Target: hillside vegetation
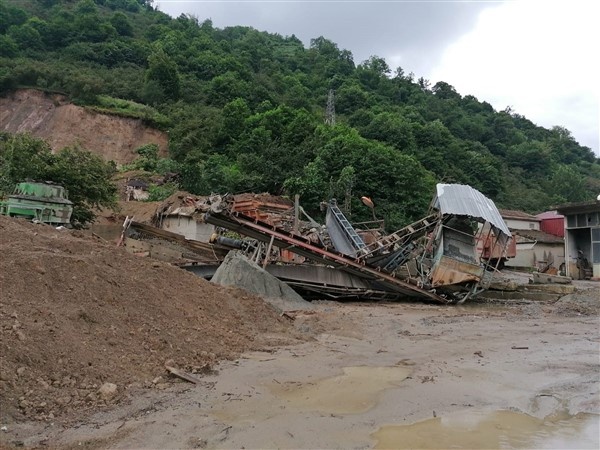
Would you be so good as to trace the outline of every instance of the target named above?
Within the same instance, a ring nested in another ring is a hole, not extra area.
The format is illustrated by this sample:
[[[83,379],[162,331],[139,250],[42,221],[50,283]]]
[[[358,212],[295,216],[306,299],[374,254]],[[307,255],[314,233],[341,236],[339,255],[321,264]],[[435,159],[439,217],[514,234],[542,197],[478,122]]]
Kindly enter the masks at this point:
[[[135,116],[170,133],[170,160],[156,165],[180,172],[180,187],[194,193],[260,191],[290,195],[300,193],[304,207],[315,212],[320,201],[330,196],[353,199],[353,220],[368,219],[371,213],[358,202],[361,195],[371,196],[390,229],[402,225],[426,212],[436,181],[470,184],[495,200],[500,207],[538,212],[559,203],[592,199],[600,192],[600,163],[591,150],[578,144],[568,130],[558,127],[548,130],[509,110],[495,111],[489,103],[458,92],[445,81],[433,85],[402,68],[390,69],[384,59],[374,56],[357,65],[350,53],[324,37],[315,37],[307,48],[294,36],[282,36],[244,27],[215,28],[210,21],[183,15],[175,19],[155,9],[150,0],[0,0],[0,89],[3,93],[24,85],[68,94],[73,101],[100,111]],[[335,93],[335,125],[325,124],[325,109],[330,89]]]

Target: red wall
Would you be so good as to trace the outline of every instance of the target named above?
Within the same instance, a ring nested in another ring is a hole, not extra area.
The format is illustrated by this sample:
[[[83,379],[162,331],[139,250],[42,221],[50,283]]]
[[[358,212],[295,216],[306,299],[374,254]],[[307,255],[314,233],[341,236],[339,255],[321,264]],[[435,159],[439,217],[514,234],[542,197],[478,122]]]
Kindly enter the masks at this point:
[[[540,229],[546,233],[561,237],[564,237],[564,220],[563,216],[558,218],[542,219],[540,223]]]

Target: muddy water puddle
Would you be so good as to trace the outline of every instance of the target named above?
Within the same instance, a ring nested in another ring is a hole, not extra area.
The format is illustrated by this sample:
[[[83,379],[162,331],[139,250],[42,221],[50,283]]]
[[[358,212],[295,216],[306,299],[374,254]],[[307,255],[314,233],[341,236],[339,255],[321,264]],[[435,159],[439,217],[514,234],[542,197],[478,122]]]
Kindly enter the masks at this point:
[[[262,386],[267,388],[273,397],[235,398],[238,402],[224,401],[221,406],[210,411],[214,416],[225,422],[255,422],[278,416],[287,411],[291,413],[302,411],[314,411],[330,414],[352,414],[365,412],[376,406],[380,398],[381,393],[398,385],[410,375],[413,369],[403,366],[379,367],[360,366],[343,368],[343,373],[335,376],[316,380],[304,381],[291,381],[270,383]]]
[[[374,407],[378,402],[380,393],[387,389],[397,386],[410,375],[411,369],[404,367],[376,367],[363,366],[359,367],[347,367],[343,369],[343,374],[315,381],[315,383],[291,384],[273,387],[272,392],[279,397],[285,400],[287,405],[299,409],[341,414],[362,413]]]
[[[488,412],[478,411],[468,411],[426,420],[409,425],[391,425],[383,427],[371,435],[378,441],[375,448],[396,449],[414,448],[425,449],[471,449],[475,448],[514,449],[528,448],[545,449],[599,449],[599,430],[600,416],[582,413],[572,416],[561,414],[549,416],[542,420],[523,413],[505,410]]]

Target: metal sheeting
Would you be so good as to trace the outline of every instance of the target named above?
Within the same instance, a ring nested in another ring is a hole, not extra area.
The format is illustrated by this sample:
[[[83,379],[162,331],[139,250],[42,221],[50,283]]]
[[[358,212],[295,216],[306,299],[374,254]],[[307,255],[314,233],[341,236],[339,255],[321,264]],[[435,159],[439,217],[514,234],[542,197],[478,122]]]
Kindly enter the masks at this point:
[[[364,243],[358,235],[351,225],[335,205],[330,204],[327,209],[326,218],[326,224],[330,239],[335,249],[339,252],[352,257],[355,257],[357,253],[357,247],[359,248],[364,247]]]
[[[463,215],[482,219],[490,223],[507,236],[511,236],[510,231],[493,202],[478,191],[470,186],[457,184],[440,184],[436,185],[437,191],[437,195],[433,205],[443,214]]]

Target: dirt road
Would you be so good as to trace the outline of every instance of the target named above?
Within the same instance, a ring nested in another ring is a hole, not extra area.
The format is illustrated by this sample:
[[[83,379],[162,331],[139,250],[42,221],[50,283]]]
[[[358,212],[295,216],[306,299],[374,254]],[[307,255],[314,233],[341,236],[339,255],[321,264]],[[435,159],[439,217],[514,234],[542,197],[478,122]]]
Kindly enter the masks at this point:
[[[221,363],[217,373],[203,377],[201,385],[177,383],[165,391],[150,390],[112,411],[99,413],[88,420],[65,427],[54,424],[19,424],[1,433],[4,443],[89,448],[367,448],[376,447],[451,448],[598,448],[599,401],[599,354],[600,332],[598,316],[563,315],[547,305],[494,306],[468,305],[457,307],[411,304],[338,304],[326,302],[317,305],[317,313],[295,318],[297,330],[317,334],[318,340],[277,348],[270,352],[245,353],[239,360]]]

